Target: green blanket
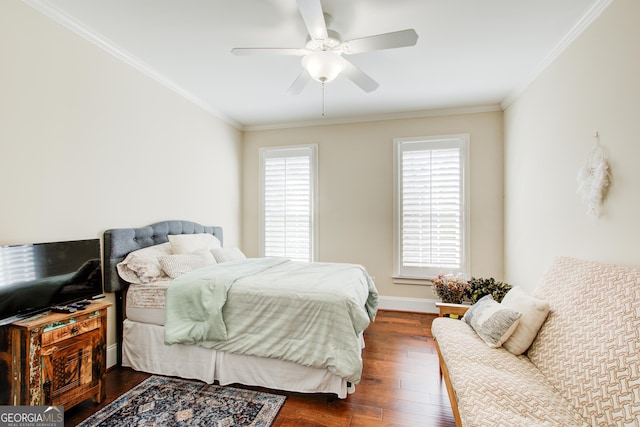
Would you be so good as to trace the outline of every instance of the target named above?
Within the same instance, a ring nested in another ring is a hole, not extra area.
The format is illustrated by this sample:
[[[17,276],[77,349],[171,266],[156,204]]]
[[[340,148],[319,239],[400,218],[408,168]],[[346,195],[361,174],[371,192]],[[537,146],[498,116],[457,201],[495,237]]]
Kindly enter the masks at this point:
[[[362,266],[353,264],[296,262],[284,259],[259,258],[228,262],[198,269],[174,279],[168,289],[166,305],[165,340],[167,344],[195,344],[227,352],[285,360],[311,367],[327,369],[334,374],[354,383],[359,383],[362,370],[360,335],[375,317],[377,306],[377,292],[372,280]]]

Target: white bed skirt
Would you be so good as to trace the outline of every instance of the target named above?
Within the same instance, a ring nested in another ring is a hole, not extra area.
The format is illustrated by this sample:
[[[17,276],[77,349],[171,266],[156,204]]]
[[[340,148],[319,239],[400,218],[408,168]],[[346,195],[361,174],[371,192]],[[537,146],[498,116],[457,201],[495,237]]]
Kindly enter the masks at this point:
[[[355,390],[354,386],[350,385],[343,379],[323,369],[312,368],[285,361],[226,353],[193,345],[174,345],[168,346],[164,344],[164,334],[162,326],[131,321],[127,319],[123,323],[122,365],[140,371],[154,374],[201,380],[209,384],[218,381],[221,386],[236,383],[287,391],[307,393],[332,393],[343,399]]]

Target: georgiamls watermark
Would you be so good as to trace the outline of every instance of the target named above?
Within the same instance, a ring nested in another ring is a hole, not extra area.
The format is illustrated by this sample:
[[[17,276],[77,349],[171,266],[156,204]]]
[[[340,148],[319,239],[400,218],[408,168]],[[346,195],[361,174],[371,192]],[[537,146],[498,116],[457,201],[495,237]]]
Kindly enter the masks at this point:
[[[64,410],[62,406],[0,406],[0,427],[64,427]]]

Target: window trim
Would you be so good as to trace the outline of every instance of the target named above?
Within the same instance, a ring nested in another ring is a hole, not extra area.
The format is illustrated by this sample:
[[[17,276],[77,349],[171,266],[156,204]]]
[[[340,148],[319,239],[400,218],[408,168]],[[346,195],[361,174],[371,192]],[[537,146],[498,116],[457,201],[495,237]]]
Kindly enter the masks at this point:
[[[317,208],[318,192],[318,151],[317,144],[305,144],[301,145],[282,146],[272,147],[260,147],[259,152],[259,257],[265,257],[265,178],[265,159],[269,157],[282,157],[297,152],[308,151],[310,159],[310,175],[311,196],[310,201],[311,205],[310,210],[310,262],[316,261],[318,252],[317,236],[318,234]]]
[[[461,146],[462,176],[462,252],[460,274],[468,279],[471,271],[470,260],[470,187],[469,183],[470,169],[470,163],[469,134],[451,134],[445,135],[416,137],[394,138],[393,143],[393,176],[394,180],[393,187],[393,238],[394,242],[393,255],[393,283],[402,284],[413,284],[430,285],[435,275],[431,274],[420,275],[412,274],[407,274],[402,271],[402,243],[401,188],[402,180],[400,176],[401,170],[401,149],[404,144],[418,143],[447,144],[450,140]],[[451,271],[442,271],[443,274],[447,274]]]

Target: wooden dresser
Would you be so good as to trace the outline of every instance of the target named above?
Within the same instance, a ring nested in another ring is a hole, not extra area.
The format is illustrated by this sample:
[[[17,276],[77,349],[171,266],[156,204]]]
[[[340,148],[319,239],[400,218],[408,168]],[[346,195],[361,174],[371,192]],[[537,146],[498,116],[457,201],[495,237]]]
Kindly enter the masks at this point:
[[[25,319],[0,328],[0,405],[63,405],[65,410],[89,398],[99,403],[105,398],[107,308],[112,304],[100,301],[92,303],[84,309],[70,314],[48,312]]]

